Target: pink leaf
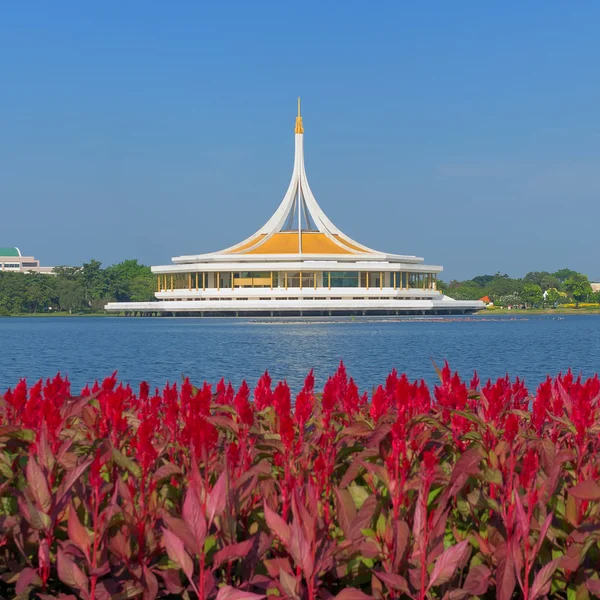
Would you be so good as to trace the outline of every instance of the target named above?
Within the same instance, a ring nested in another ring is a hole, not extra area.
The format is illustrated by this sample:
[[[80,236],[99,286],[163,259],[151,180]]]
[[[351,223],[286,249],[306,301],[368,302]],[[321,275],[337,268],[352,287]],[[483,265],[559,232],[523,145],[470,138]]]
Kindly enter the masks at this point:
[[[415,542],[414,547],[414,552],[422,552],[419,541],[424,539],[424,529],[426,516],[424,513],[423,491],[421,489],[417,498],[413,521],[413,531],[412,531]]]
[[[279,574],[279,578],[280,584],[285,594],[294,600],[299,600],[300,598],[297,592],[297,580],[295,576],[282,569]]]
[[[195,539],[196,550],[196,554],[200,554],[203,550],[205,540],[207,532],[207,527],[205,518],[202,513],[201,506],[196,491],[190,486],[186,494],[182,512],[183,519],[185,523],[190,530]]]
[[[537,574],[533,582],[530,592],[529,600],[535,600],[547,595],[550,589],[552,577],[562,558],[558,558],[549,562],[543,567],[540,570]]]
[[[435,586],[443,585],[449,582],[454,576],[459,566],[467,560],[470,552],[468,540],[464,540],[455,545],[449,547],[440,555],[436,562],[429,581],[428,590]]]
[[[589,479],[576,485],[568,490],[569,494],[578,499],[582,500],[595,501],[600,500],[600,486],[593,479]]]
[[[55,463],[55,459],[49,444],[48,441],[46,427],[44,423],[39,434],[38,445],[38,455],[40,464],[49,472],[51,472]]]
[[[498,565],[496,571],[496,582],[497,600],[509,600],[512,598],[514,589],[516,585],[516,577],[514,561],[512,553],[507,543],[503,542],[497,546],[496,554],[498,561]]]
[[[67,494],[78,479],[82,476],[85,471],[94,460],[93,457],[85,460],[78,465],[73,469],[67,472],[57,491],[56,498],[56,502],[53,511],[53,515],[56,516],[64,509],[67,501]]]
[[[339,523],[346,539],[350,539],[350,531],[351,525],[356,516],[356,509],[349,491],[345,489],[335,488],[336,503],[336,507]]]
[[[153,480],[157,482],[175,475],[180,475],[182,471],[180,468],[172,463],[166,463],[161,466],[155,471],[153,476]]]
[[[246,557],[245,556],[249,553],[253,546],[254,538],[250,538],[241,542],[228,545],[215,553],[213,559],[213,568],[217,568],[226,562],[230,562],[237,559]]]
[[[57,554],[57,568],[59,579],[65,584],[78,590],[82,598],[88,598],[88,578],[66,553],[63,550],[59,548]]]
[[[285,547],[289,549],[291,536],[290,529],[283,519],[276,513],[265,503],[264,506],[265,519],[268,526],[272,533],[276,535],[281,541]]]
[[[90,537],[84,526],[81,523],[73,505],[71,505],[69,512],[67,532],[68,531],[69,540],[82,551],[89,560],[90,541]]]
[[[534,548],[534,557],[537,555],[546,537],[546,535],[551,524],[553,518],[553,514],[552,512],[547,515],[545,520],[540,529],[538,540]]]
[[[159,590],[158,582],[156,577],[149,568],[145,565],[143,565],[143,572],[145,587],[144,600],[153,600],[157,597]]]
[[[302,569],[304,576],[307,580],[313,575],[314,567],[314,558],[311,552],[310,545],[304,534],[303,530],[298,520],[295,518],[290,529],[291,534],[289,551],[297,566]]]
[[[600,596],[600,580],[598,579],[591,579],[589,576],[586,580],[585,584],[589,592],[590,592],[596,596]]]
[[[401,520],[394,521],[395,543],[393,568],[397,571],[406,550],[406,549],[410,535],[410,531],[406,522]]]
[[[517,521],[522,538],[527,538],[529,534],[529,530],[530,526],[519,494],[515,492],[515,501]]]
[[[222,473],[209,495],[207,503],[207,515],[209,524],[212,524],[214,517],[220,514],[225,509],[227,497],[227,491],[226,472]]]
[[[394,573],[376,572],[375,574],[388,588],[393,590],[400,591],[407,595],[410,595],[408,584],[405,578],[400,575]]]
[[[219,589],[218,594],[217,592],[216,600],[262,600],[267,596],[244,591],[234,588],[228,585],[225,585]]]
[[[163,539],[169,558],[174,562],[180,565],[189,580],[192,580],[193,570],[193,562],[192,560],[185,550],[184,545],[182,540],[169,530],[162,528],[163,534]]]
[[[31,453],[28,460],[26,470],[26,476],[28,485],[36,501],[38,506],[47,515],[51,507],[52,500],[46,479],[40,467]]]
[[[368,595],[356,588],[350,587],[346,587],[335,596],[335,600],[373,600],[373,596]]]
[[[355,540],[364,538],[363,537],[361,530],[368,528],[371,526],[376,507],[377,507],[377,497],[374,495],[369,495],[363,503],[350,527],[349,535],[351,539]]]
[[[184,521],[181,519],[164,514],[163,519],[169,530],[170,530],[183,541],[186,548],[191,554],[200,554],[201,549],[196,542],[196,538]]]
[[[31,584],[38,585],[38,586],[42,584],[42,582],[38,574],[37,570],[29,567],[25,567],[19,574],[19,577],[15,588],[15,592],[19,595],[26,591]]]
[[[489,584],[489,580],[491,576],[491,570],[486,566],[481,564],[470,567],[462,589],[470,595],[468,596],[480,596],[486,594]]]

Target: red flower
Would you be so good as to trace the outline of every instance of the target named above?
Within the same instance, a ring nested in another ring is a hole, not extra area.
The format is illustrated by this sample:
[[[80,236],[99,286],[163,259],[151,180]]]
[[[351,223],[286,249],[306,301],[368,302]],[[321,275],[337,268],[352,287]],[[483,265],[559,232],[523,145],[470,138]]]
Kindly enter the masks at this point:
[[[521,471],[519,477],[520,483],[525,489],[529,489],[530,485],[533,485],[539,468],[539,459],[537,453],[534,449],[529,449],[523,458]]]
[[[513,443],[516,437],[519,430],[519,423],[518,418],[513,412],[507,416],[505,423],[504,438],[509,444]]]
[[[252,407],[249,402],[250,390],[245,380],[244,380],[234,399],[234,404],[239,422],[249,427],[251,427],[254,421],[254,417]]]
[[[422,463],[424,464],[426,472],[432,473],[435,468],[438,464],[438,459],[434,451],[429,450],[424,452],[423,451],[422,459]]]
[[[260,411],[272,404],[271,379],[268,372],[265,372],[263,376],[260,378],[254,391],[254,400],[257,410]]]

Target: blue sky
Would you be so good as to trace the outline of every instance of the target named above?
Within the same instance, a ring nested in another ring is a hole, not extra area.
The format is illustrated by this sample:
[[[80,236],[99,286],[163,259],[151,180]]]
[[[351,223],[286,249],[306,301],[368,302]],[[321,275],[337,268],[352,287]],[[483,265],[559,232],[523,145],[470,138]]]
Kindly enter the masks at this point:
[[[17,245],[46,264],[78,264],[93,257],[107,264],[134,257],[148,264],[166,264],[174,255],[212,251],[239,241],[262,225],[280,202],[291,176],[296,96],[302,96],[307,171],[313,192],[330,218],[349,235],[386,252],[414,254],[445,267],[444,280],[500,271],[519,276],[531,270],[554,270],[568,265],[600,280],[597,248],[600,211],[600,79],[599,2],[430,2],[120,2],[6,3],[0,10],[0,238],[0,245]]]

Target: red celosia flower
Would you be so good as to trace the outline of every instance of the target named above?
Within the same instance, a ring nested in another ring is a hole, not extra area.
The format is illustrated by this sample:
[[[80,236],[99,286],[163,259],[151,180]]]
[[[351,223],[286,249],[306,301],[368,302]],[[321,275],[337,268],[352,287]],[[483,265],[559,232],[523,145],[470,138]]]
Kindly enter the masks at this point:
[[[381,385],[379,385],[373,396],[370,409],[370,416],[376,424],[382,416],[388,412],[391,404],[391,397],[389,393],[385,391]]]
[[[312,369],[305,379],[304,386],[300,393],[297,395],[295,405],[295,413],[296,421],[301,429],[308,421],[313,411],[314,405],[314,377]]]
[[[234,399],[234,406],[237,412],[237,417],[240,422],[248,427],[252,426],[254,419],[252,408],[249,401],[250,390],[245,380],[244,379]]]
[[[265,372],[263,376],[260,378],[254,391],[254,400],[257,410],[260,411],[269,406],[271,406],[272,402],[271,379],[268,372]]]
[[[234,397],[234,391],[233,387],[230,382],[226,385],[223,377],[217,384],[216,393],[216,403],[223,405],[231,405]]]
[[[519,478],[521,484],[525,489],[529,489],[530,485],[535,481],[539,466],[539,460],[537,452],[531,447],[525,454],[522,462],[522,466]]]
[[[511,445],[514,441],[519,429],[519,424],[518,417],[514,413],[510,413],[506,419],[505,424],[504,437],[506,441]]]
[[[430,450],[423,452],[422,461],[424,465],[427,472],[432,472],[438,464],[438,458],[433,450]]]

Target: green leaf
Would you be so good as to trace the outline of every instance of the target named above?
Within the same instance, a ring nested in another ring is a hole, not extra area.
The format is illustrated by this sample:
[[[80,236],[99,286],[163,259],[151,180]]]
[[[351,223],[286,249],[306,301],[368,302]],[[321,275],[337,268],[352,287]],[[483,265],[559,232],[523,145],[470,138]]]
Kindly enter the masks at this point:
[[[356,484],[357,483],[353,482],[347,488],[352,498],[357,509],[360,509],[367,498],[371,495],[369,491],[365,488]]]
[[[112,457],[116,464],[120,467],[126,470],[130,473],[135,477],[139,479],[141,476],[141,469],[139,465],[135,463],[132,459],[126,456],[117,449],[113,447],[112,450]]]

